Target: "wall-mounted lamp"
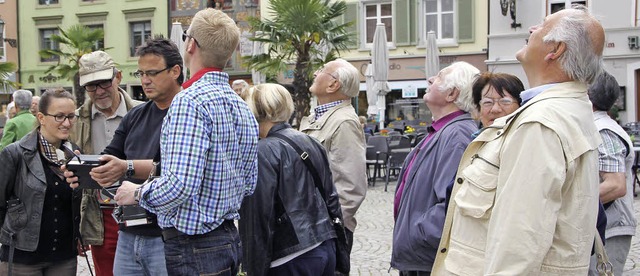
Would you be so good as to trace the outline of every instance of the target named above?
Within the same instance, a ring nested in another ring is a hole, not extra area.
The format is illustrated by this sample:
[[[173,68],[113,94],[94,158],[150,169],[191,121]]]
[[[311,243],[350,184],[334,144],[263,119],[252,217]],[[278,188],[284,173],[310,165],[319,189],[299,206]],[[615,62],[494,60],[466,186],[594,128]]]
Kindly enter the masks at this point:
[[[640,44],[639,37],[637,36],[629,36],[628,39],[628,45],[631,50],[638,49],[640,49]]]

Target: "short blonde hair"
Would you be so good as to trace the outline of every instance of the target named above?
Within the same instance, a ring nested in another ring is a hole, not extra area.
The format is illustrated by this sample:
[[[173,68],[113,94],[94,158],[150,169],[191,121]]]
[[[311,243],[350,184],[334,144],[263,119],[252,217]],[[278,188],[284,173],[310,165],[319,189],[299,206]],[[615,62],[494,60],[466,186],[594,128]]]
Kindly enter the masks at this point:
[[[213,67],[224,68],[227,62],[231,57],[238,45],[240,36],[240,30],[237,26],[234,20],[229,17],[225,12],[211,8],[207,8],[196,13],[192,20],[191,26],[188,31],[191,36],[197,41],[201,50],[201,55],[203,66],[208,67]]]
[[[287,89],[281,85],[270,83],[260,84],[252,88],[252,93],[247,102],[258,122],[263,122],[267,121],[275,123],[286,122],[291,116],[293,114],[294,108],[292,97]]]

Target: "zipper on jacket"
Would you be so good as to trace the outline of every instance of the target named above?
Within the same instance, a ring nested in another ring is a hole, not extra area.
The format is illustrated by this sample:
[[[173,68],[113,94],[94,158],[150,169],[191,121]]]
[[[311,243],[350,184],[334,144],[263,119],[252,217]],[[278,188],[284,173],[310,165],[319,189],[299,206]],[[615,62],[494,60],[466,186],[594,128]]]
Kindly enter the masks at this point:
[[[472,159],[471,163],[473,163],[476,158],[481,160],[494,167],[497,169],[499,169],[499,166],[494,164],[486,159],[482,157],[477,154],[476,154],[471,157]]]

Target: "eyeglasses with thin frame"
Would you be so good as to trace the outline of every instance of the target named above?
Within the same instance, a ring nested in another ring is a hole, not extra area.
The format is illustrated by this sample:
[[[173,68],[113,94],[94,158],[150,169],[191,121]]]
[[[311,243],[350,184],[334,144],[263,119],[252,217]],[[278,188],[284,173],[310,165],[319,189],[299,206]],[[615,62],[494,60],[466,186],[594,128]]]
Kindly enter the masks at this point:
[[[138,70],[134,72],[133,71],[133,76],[137,78],[141,78],[145,75],[148,77],[154,77],[158,75],[160,73],[164,71],[166,71],[172,68],[172,66],[169,66],[161,70],[148,70],[146,71]]]
[[[70,123],[74,123],[77,119],[77,115],[75,114],[71,114],[67,115],[61,114],[54,115],[45,113],[42,113],[43,115],[48,116],[54,117],[54,120],[57,122],[61,123],[65,121],[65,120],[69,120]]]
[[[95,92],[97,89],[99,87],[103,89],[107,89],[113,86],[113,79],[108,79],[110,80],[104,80],[97,83],[88,84],[84,86],[85,90],[88,92]]]
[[[182,36],[183,43],[184,42],[186,42],[186,39],[189,38],[193,39],[198,47],[200,48],[200,46],[197,40],[191,35],[187,34],[187,30],[184,30]]]
[[[316,71],[316,75],[323,73],[328,75],[332,77],[334,80],[338,81],[338,78],[332,74],[324,72],[325,68],[323,65],[322,67],[321,67]]]
[[[516,102],[513,99],[505,97],[506,98],[497,99],[487,98],[483,98],[479,103],[482,108],[488,109],[493,107],[495,103],[497,103],[502,107],[506,107],[510,106]]]

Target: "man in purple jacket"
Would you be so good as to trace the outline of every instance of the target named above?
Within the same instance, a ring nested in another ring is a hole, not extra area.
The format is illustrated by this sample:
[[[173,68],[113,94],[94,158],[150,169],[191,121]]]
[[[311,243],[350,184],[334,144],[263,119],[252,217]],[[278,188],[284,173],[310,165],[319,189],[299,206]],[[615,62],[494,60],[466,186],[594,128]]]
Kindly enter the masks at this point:
[[[477,129],[477,125],[468,112],[473,109],[471,89],[473,81],[480,70],[465,62],[456,62],[440,71],[438,75],[428,78],[428,88],[423,98],[433,117],[433,121],[428,134],[412,151],[405,160],[398,182],[394,203],[394,210],[395,228],[394,226],[391,266],[399,270],[401,275],[429,275],[435,258],[446,214],[447,190],[452,186],[461,156],[472,139],[472,135]]]

